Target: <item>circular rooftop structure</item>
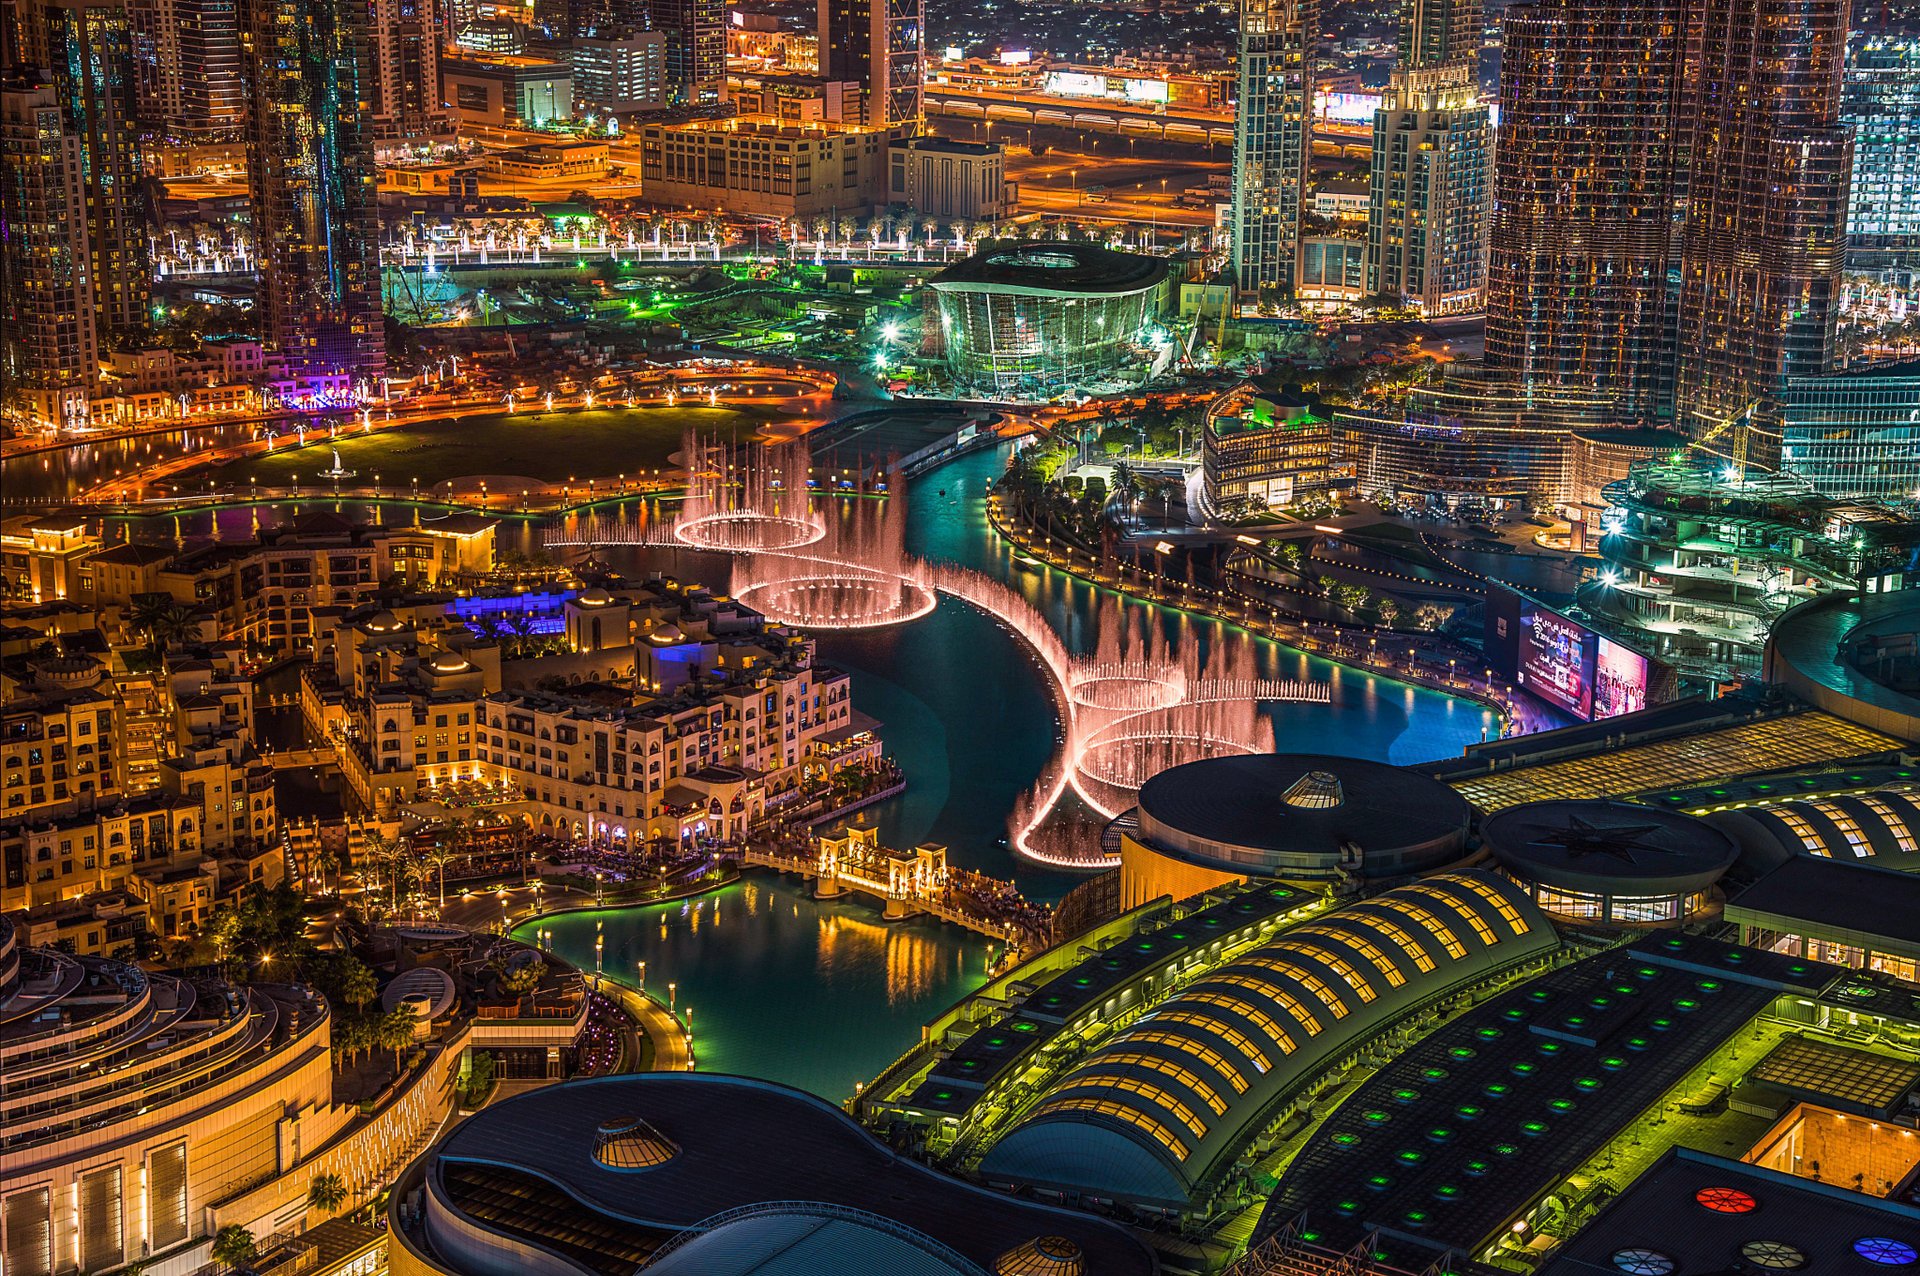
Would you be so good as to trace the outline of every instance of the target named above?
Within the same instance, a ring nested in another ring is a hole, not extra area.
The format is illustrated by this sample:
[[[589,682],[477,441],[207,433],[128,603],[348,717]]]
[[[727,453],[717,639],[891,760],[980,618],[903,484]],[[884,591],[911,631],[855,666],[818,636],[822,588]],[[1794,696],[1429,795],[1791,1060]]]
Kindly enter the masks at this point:
[[[406,1003],[415,1010],[417,1017],[430,1021],[441,1018],[451,1010],[457,998],[456,984],[448,972],[437,967],[418,966],[404,972],[391,981],[381,993],[382,1009],[391,1012]]]
[[[929,285],[938,292],[969,291],[1005,292],[1014,290],[1063,296],[1111,295],[1146,291],[1164,282],[1169,270],[1163,258],[1123,253],[1085,243],[1062,241],[997,241],[934,276]]]
[[[1701,819],[1682,813],[1611,800],[1557,800],[1525,804],[1501,810],[1483,822],[1482,844],[1509,876],[1524,885],[1542,909],[1559,918],[1624,926],[1677,925],[1706,907],[1713,887],[1738,856],[1738,847],[1724,832]]]
[[[1122,834],[1122,895],[1127,908],[1166,894],[1179,899],[1229,881],[1252,877],[1327,881],[1343,874],[1372,878],[1399,877],[1450,863],[1463,854],[1472,808],[1453,788],[1418,773],[1367,760],[1308,754],[1254,754],[1205,759],[1165,770],[1140,787],[1136,829]]]

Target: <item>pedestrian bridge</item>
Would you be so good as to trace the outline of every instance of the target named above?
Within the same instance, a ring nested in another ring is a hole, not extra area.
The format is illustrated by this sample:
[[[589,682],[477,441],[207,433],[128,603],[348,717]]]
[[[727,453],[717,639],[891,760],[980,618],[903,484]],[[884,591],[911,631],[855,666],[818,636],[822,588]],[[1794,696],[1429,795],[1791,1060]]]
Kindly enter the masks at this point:
[[[977,874],[953,870],[946,864],[946,847],[929,843],[905,851],[880,845],[876,826],[852,823],[837,834],[817,835],[812,854],[772,846],[750,845],[740,853],[745,864],[808,877],[817,899],[833,899],[857,893],[879,900],[888,921],[926,915],[1023,948],[1036,949],[1051,942],[1050,926],[1040,926],[1038,910],[1023,909],[1011,916],[998,916],[977,905],[971,885],[1005,885]]]

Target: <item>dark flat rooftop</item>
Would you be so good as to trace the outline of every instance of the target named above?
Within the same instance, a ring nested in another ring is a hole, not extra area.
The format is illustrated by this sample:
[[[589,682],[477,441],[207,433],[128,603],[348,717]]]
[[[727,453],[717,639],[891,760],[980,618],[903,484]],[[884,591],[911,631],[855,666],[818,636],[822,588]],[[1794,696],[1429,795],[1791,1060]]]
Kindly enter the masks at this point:
[[[1728,902],[1728,921],[1741,920],[1745,914],[1758,914],[1822,931],[1835,931],[1874,937],[1902,951],[1920,955],[1920,875],[1811,855],[1794,855]]]
[[[1091,1216],[1010,1199],[960,1182],[893,1154],[837,1109],[803,1092],[751,1079],[675,1072],[569,1082],[529,1092],[488,1107],[452,1130],[436,1156],[442,1170],[498,1166],[547,1180],[570,1197],[569,1214],[578,1229],[614,1238],[626,1225],[640,1233],[679,1230],[728,1209],[771,1201],[821,1201],[877,1213],[934,1237],[990,1271],[1000,1255],[1035,1236],[1064,1235],[1081,1246],[1088,1272],[1111,1276],[1151,1276],[1157,1265],[1149,1250],[1119,1228]],[[602,1122],[640,1117],[680,1149],[669,1161],[644,1171],[614,1170],[593,1159],[596,1136]]]
[[[1303,1215],[1322,1243],[1338,1250],[1357,1244],[1376,1226],[1419,1238],[1417,1245],[1387,1247],[1396,1265],[1422,1267],[1421,1246],[1472,1252],[1526,1202],[1583,1163],[1786,989],[1814,993],[1846,974],[1836,967],[1678,934],[1591,956],[1498,996],[1426,1037],[1375,1074],[1332,1113],[1287,1168],[1254,1233],[1261,1238]]]
[[[1920,1209],[1686,1148],[1676,1148],[1631,1184],[1588,1225],[1538,1269],[1540,1276],[1621,1276],[1615,1256],[1629,1249],[1652,1250],[1651,1265],[1636,1269],[1698,1274],[1792,1270],[1865,1276],[1911,1272],[1920,1240]],[[1761,1263],[1749,1247],[1768,1241],[1775,1247],[1759,1253],[1774,1260]]]

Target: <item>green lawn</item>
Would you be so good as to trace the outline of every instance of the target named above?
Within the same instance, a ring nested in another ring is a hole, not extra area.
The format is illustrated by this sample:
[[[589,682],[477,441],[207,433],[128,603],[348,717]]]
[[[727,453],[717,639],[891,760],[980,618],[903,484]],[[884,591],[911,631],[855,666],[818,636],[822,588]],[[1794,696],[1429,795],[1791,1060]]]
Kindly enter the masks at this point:
[[[650,408],[484,415],[396,428],[370,434],[348,433],[336,442],[311,434],[309,445],[246,458],[219,467],[209,475],[221,486],[244,488],[251,480],[265,486],[317,484],[316,474],[332,466],[331,448],[337,448],[344,467],[357,472],[353,483],[369,483],[377,473],[381,485],[403,485],[416,478],[422,488],[463,476],[512,475],[552,482],[668,468],[687,428],[742,441],[776,414],[750,409],[690,407]]]

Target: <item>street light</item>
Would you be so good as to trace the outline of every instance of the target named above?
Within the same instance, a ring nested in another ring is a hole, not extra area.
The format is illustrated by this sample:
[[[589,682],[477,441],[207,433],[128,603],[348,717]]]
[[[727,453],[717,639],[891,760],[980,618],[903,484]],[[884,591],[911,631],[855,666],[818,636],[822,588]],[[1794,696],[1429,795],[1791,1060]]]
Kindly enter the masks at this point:
[[[669,989],[669,1005],[670,1015],[675,1014],[675,1002],[677,990],[677,982],[671,980],[668,985]]]

